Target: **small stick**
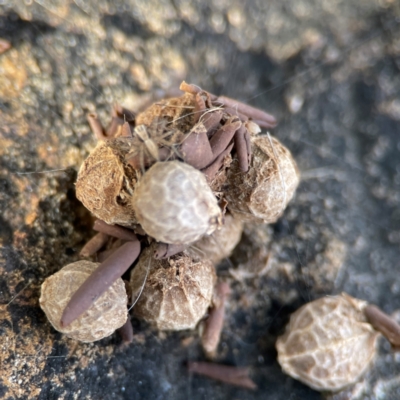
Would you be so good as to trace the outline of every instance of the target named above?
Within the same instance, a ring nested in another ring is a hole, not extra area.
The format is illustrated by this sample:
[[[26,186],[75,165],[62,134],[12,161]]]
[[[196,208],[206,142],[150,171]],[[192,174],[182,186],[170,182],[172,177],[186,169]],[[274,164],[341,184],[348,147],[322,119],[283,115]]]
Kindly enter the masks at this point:
[[[195,95],[203,91],[199,86],[193,84],[189,84],[184,81],[183,80],[179,88],[182,91]],[[211,100],[213,101],[217,99],[217,96],[214,95],[208,92],[207,92]]]
[[[114,104],[112,111],[112,117],[122,117],[123,115],[123,107],[119,104]]]
[[[117,331],[121,338],[123,343],[131,343],[133,340],[134,335],[133,334],[133,329],[132,324],[128,313],[128,317],[127,320],[124,325],[117,330]]]
[[[79,254],[83,257],[88,257],[98,252],[107,242],[109,238],[109,235],[105,233],[101,232],[99,232],[87,242],[81,250]]]
[[[400,347],[400,325],[392,318],[377,307],[373,305],[368,304],[364,310],[365,315],[370,324],[377,330],[383,334],[389,341],[393,347]]]
[[[239,112],[244,114],[250,118],[255,120],[262,121],[267,124],[269,128],[275,127],[277,124],[275,117],[259,109],[235,100],[224,96],[217,97],[217,102],[221,103],[225,106],[233,108]]]
[[[251,153],[249,154],[248,142],[250,142],[250,140],[247,141],[246,139],[249,135],[245,126],[243,124],[236,133],[234,137],[234,142],[238,159],[239,167],[242,172],[246,172],[248,171],[251,155]],[[251,152],[251,146],[250,149]]]
[[[209,315],[205,323],[205,328],[201,340],[202,346],[208,358],[212,358],[215,356],[217,348],[219,343],[224,321],[225,311],[225,303],[229,294],[231,293],[229,285],[225,282],[220,282],[217,286],[215,290],[215,297],[213,303],[214,303]]]
[[[201,117],[201,121],[205,127],[207,131],[207,137],[211,137],[214,132],[218,127],[222,118],[223,113],[222,112],[218,110],[219,111],[208,112],[202,115]]]
[[[180,90],[191,94],[196,95],[202,91],[203,90],[199,87],[195,85],[186,83],[185,81],[182,81],[179,88]]]
[[[156,249],[154,253],[154,258],[157,259],[162,259],[170,257],[181,252],[185,249],[186,245],[180,244],[174,244],[158,243],[156,247]]]
[[[141,168],[146,168],[150,166],[155,160],[150,156],[140,153],[130,157],[128,156],[126,159],[127,163],[133,167],[134,169],[138,170]]]
[[[252,121],[258,125],[262,128],[263,128],[267,129],[272,128],[276,126],[276,123],[275,125],[271,125],[271,124],[262,120],[258,120],[254,119]]]
[[[216,156],[222,153],[227,147],[229,143],[232,139],[236,131],[241,127],[242,123],[234,117],[228,120],[211,138],[209,142],[213,153],[215,157]]]
[[[63,313],[60,324],[63,327],[67,326],[75,320],[91,306],[116,280],[124,274],[140,254],[140,243],[135,235],[136,240],[125,243],[101,264],[86,280],[72,296]]]
[[[249,130],[248,130],[246,126],[247,133],[244,136],[246,143],[248,158],[248,162],[250,166],[252,154],[251,142],[251,138]]]
[[[210,165],[200,171],[204,173],[209,183],[210,182],[211,182],[215,176],[222,166],[224,161],[224,158],[231,152],[233,147],[233,142],[229,147],[216,158]]]
[[[112,248],[98,253],[97,256],[97,262],[101,263],[103,262],[114,253],[117,249],[118,248]]]
[[[112,111],[112,116],[114,117],[118,117],[123,120],[121,121],[126,121],[130,123],[134,123],[135,119],[135,113],[132,111],[125,108],[118,104],[115,104]]]
[[[118,117],[112,117],[110,124],[106,130],[105,135],[106,133],[106,138],[109,139],[113,138],[120,134],[122,125],[124,124],[124,120]]]
[[[134,232],[129,229],[122,227],[118,225],[110,225],[103,221],[98,219],[94,223],[93,229],[99,232],[101,232],[122,240],[131,241],[135,241],[138,239],[137,238]]]
[[[183,155],[185,162],[197,169],[201,169],[207,166],[213,161],[214,157],[207,134],[207,130],[202,123],[198,123],[198,124],[194,126],[183,142],[181,146],[181,151]]]
[[[193,112],[194,116],[194,123],[196,124],[199,120],[201,116],[206,110],[206,104],[201,94],[201,92],[200,92],[196,94],[195,99],[195,107]]]
[[[93,133],[98,140],[107,140],[108,138],[102,125],[98,118],[97,114],[93,113],[89,113],[87,116],[87,120]]]
[[[226,383],[244,388],[253,390],[257,389],[257,385],[254,382],[249,376],[249,369],[246,367],[237,367],[205,362],[188,362],[188,371],[191,372],[203,375],[210,378]]]

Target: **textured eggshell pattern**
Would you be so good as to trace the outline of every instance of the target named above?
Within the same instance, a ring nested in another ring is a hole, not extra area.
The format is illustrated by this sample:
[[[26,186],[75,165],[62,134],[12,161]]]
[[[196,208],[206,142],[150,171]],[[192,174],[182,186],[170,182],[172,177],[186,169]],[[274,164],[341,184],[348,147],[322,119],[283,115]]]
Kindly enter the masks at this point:
[[[204,236],[199,240],[193,243],[188,247],[187,252],[194,257],[208,259],[212,261],[216,265],[225,258],[229,257],[241,238],[243,230],[243,222],[240,220],[235,218],[230,214],[226,214],[224,217],[224,222],[221,228],[215,231],[213,234]]]
[[[70,338],[84,342],[91,342],[99,340],[110,335],[127,321],[128,314],[127,309],[127,296],[125,286],[123,280],[119,279],[100,297],[96,300],[92,306],[77,319],[69,325],[65,327],[61,327],[60,322],[62,314],[70,299],[75,292],[81,285],[94,271],[100,265],[98,263],[82,260],[77,262],[67,265],[55,274],[47,278],[43,283],[41,287],[40,305],[50,322],[56,330],[63,333]]]
[[[195,105],[195,96],[186,93],[179,97],[168,98],[160,100],[150,106],[136,116],[135,120],[136,126],[143,124],[150,127],[155,121],[158,125],[162,119],[167,122],[171,129],[176,128],[184,133],[188,133],[194,124],[194,118],[193,109]]]
[[[153,246],[144,250],[140,257],[139,261],[132,272],[130,281],[133,301],[140,295],[139,299],[134,308],[134,314],[153,324],[160,330],[178,330],[193,329],[205,314],[211,302],[216,278],[215,270],[212,262],[208,260],[196,261],[182,253],[167,259],[157,260],[153,258],[154,250]],[[144,282],[144,287],[141,295],[140,292]],[[149,269],[148,275],[146,280],[146,273]]]
[[[273,223],[280,217],[294,194],[299,182],[299,172],[296,164],[289,150],[275,138],[271,136],[251,136],[252,157],[249,171],[245,173],[241,172],[237,162],[232,164],[228,172],[228,187],[226,191],[226,197],[228,201],[228,209],[235,217],[247,222],[260,222]]]
[[[292,315],[284,335],[277,340],[276,346],[278,353],[278,360],[284,372],[317,390],[326,391],[339,391],[350,385],[355,383],[368,368],[376,353],[376,342],[379,335],[367,321],[362,310],[367,303],[343,294],[339,296],[325,297],[309,303],[302,307]]]
[[[135,213],[132,208],[131,198],[137,179],[137,175],[133,168],[124,162],[123,158],[124,152],[121,152],[121,139],[103,141],[92,151],[79,170],[76,186],[76,196],[84,205],[89,210],[98,218],[109,224],[117,224],[125,226],[130,226],[136,223]]]
[[[178,161],[171,161],[167,162],[157,162],[147,171],[137,185],[132,200],[133,207],[138,221],[147,234],[159,241],[171,244],[185,244],[195,241],[205,234],[211,234],[221,223],[222,215],[216,199],[202,173],[189,165]]]

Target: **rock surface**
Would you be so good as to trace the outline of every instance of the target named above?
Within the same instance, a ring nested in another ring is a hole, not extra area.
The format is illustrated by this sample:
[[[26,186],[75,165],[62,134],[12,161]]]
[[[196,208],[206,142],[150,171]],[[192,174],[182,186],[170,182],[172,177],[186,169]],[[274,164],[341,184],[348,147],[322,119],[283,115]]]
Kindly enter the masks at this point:
[[[322,395],[284,375],[277,364],[274,343],[292,311],[308,301],[322,295],[344,291],[353,296],[377,304],[388,313],[400,317],[400,282],[398,274],[400,254],[400,136],[400,47],[399,2],[387,0],[341,1],[286,0],[279,2],[222,0],[209,5],[196,0],[127,1],[25,1],[3,0],[0,7],[0,38],[12,44],[0,54],[0,357],[1,366],[0,397],[6,399],[188,399],[283,399],[322,399]],[[160,334],[135,319],[135,342],[124,349],[116,335],[93,344],[80,344],[54,331],[38,306],[40,285],[46,277],[75,260],[83,243],[92,236],[90,215],[75,197],[74,184],[79,166],[96,143],[84,116],[96,110],[104,124],[109,123],[111,107],[116,102],[136,110],[156,96],[175,90],[183,78],[210,91],[242,100],[274,114],[280,122],[273,134],[292,151],[302,175],[300,186],[284,217],[271,227],[247,227],[243,239],[230,261],[221,266],[218,274],[230,277],[233,291],[217,360],[231,365],[250,366],[259,389],[252,393],[186,374],[184,362],[203,359],[196,332]],[[346,394],[336,395],[330,399],[396,399],[400,392],[400,360],[382,340],[378,358],[363,380]]]

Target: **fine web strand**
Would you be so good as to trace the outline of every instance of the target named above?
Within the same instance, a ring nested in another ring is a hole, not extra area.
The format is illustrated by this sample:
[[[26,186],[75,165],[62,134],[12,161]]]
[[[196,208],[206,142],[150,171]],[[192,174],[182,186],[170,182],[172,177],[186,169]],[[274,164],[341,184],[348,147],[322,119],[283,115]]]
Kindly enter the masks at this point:
[[[149,261],[146,270],[146,272],[142,285],[138,294],[137,297],[128,310],[128,313],[134,307],[140,298],[145,286],[150,269],[151,262],[151,258],[149,258]]]

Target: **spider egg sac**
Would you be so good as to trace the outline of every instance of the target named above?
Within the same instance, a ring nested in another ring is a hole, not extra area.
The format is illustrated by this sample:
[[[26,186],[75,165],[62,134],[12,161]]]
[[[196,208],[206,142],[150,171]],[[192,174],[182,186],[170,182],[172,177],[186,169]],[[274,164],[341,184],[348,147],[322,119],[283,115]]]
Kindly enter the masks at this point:
[[[210,234],[221,225],[222,214],[216,199],[202,173],[189,165],[178,161],[156,162],[144,175],[137,185],[132,198],[133,207],[138,221],[147,234],[159,241],[171,244],[187,244],[195,241],[205,234]]]
[[[64,267],[59,271],[45,280],[41,287],[40,305],[53,327],[70,338],[84,342],[91,342],[99,340],[110,335],[117,329],[121,327],[126,321],[128,316],[127,307],[127,296],[124,282],[119,278],[105,293],[96,300],[92,306],[77,319],[66,327],[61,327],[60,322],[64,310],[72,296],[82,284],[95,270],[100,264],[84,260],[81,260],[70,264]]]
[[[228,187],[226,191],[226,197],[228,201],[228,209],[235,217],[247,222],[260,222],[273,223],[280,217],[294,194],[299,182],[299,171],[290,151],[275,138],[268,135],[251,136],[252,157],[249,170],[245,173],[241,172],[237,163],[233,163],[228,171]]]
[[[155,123],[158,125],[163,122],[168,123],[169,129],[178,129],[183,132],[189,132],[193,124],[194,117],[193,113],[194,101],[194,96],[190,94],[184,94],[183,96],[163,99],[159,100],[137,115],[135,121],[137,126],[143,124],[147,126],[150,126]]]
[[[206,235],[197,241],[193,243],[187,248],[187,252],[195,258],[203,258],[211,260],[216,265],[220,263],[225,258],[229,257],[241,238],[243,230],[243,222],[235,218],[230,214],[226,214],[224,217],[224,223],[221,228],[210,235]]]
[[[178,330],[193,329],[204,315],[211,303],[216,279],[215,270],[211,260],[195,260],[184,253],[180,253],[167,259],[157,260],[153,258],[154,248],[153,246],[144,250],[140,257],[139,261],[132,272],[130,281],[133,301],[140,295],[139,299],[134,308],[134,314],[151,323],[161,330]]]
[[[364,373],[375,356],[377,338],[379,334],[367,321],[363,311],[366,302],[353,298],[346,294],[335,296],[328,296],[314,301],[305,305],[291,315],[290,321],[283,336],[279,337],[276,344],[278,355],[278,360],[284,372],[314,389],[322,391],[339,391],[355,383]]]
[[[131,226],[137,222],[135,216],[131,203],[131,199],[138,176],[138,172],[125,161],[125,157],[129,150],[129,142],[122,139],[113,139],[100,142],[84,162],[79,171],[76,186],[76,196],[84,205],[89,210],[98,218],[109,224],[118,224],[124,226]]]

